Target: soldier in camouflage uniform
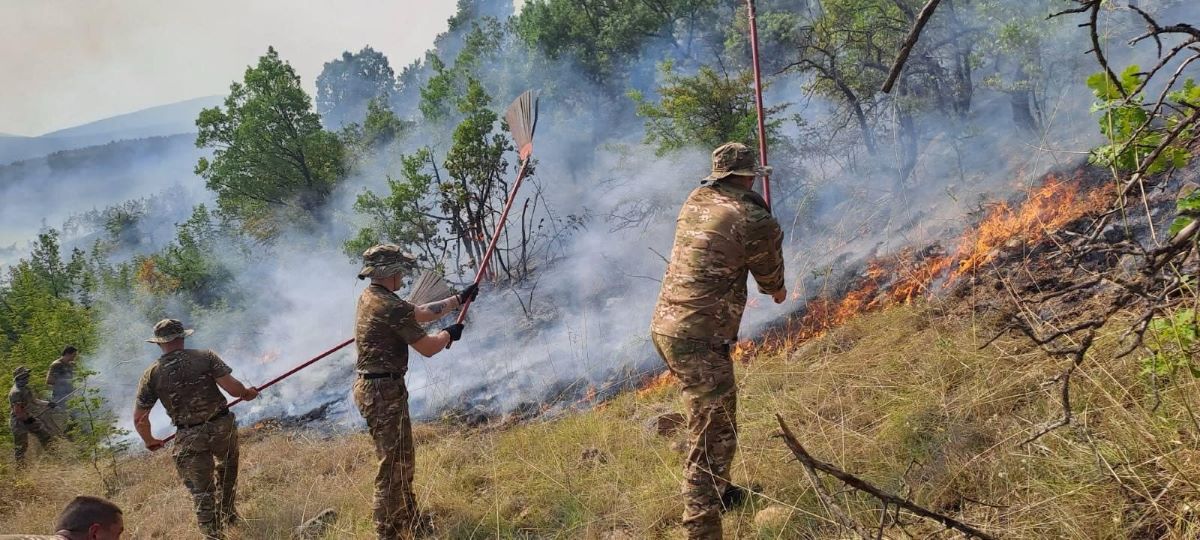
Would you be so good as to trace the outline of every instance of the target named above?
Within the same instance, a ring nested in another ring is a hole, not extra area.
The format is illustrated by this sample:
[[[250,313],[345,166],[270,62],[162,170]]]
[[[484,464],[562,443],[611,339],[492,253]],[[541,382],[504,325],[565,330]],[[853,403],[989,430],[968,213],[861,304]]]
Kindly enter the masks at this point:
[[[60,358],[51,363],[47,375],[46,382],[52,393],[51,399],[61,405],[65,405],[65,401],[74,393],[74,376],[76,368],[77,350],[74,346],[66,346]]]
[[[24,366],[19,366],[13,372],[14,384],[8,395],[10,407],[10,427],[13,437],[15,458],[18,466],[23,465],[28,446],[28,438],[31,433],[37,437],[44,450],[51,442],[52,436],[32,409],[36,407],[55,407],[54,403],[38,399],[28,386],[31,373],[29,369]],[[42,415],[47,411],[43,410]]]
[[[405,253],[397,245],[385,244],[372,247],[364,253],[364,266],[358,275],[360,279],[370,278],[371,284],[362,292],[357,305],[355,337],[358,356],[353,394],[360,412],[365,419],[374,443],[379,465],[374,487],[374,522],[379,539],[412,538],[430,525],[419,515],[412,487],[415,459],[408,405],[408,393],[404,379],[408,366],[408,350],[410,346],[423,356],[431,357],[462,337],[463,324],[453,324],[434,334],[426,334],[420,323],[436,321],[478,294],[478,287],[473,284],[460,293],[440,301],[415,306],[396,295],[405,273],[414,267],[415,258]]]
[[[753,274],[761,293],[771,295],[777,304],[786,300],[782,252],[782,231],[762,198],[752,190],[754,179],[766,171],[756,165],[748,147],[737,143],[726,143],[712,153],[712,173],[689,196],[678,217],[674,245],[652,321],[651,336],[656,349],[680,383],[688,416],[689,438],[682,491],[686,503],[682,522],[690,538],[721,538],[721,512],[744,498],[746,492],[730,484],[729,469],[737,447],[736,391],[730,347],[735,342],[747,298],[747,274]]]
[[[77,364],[78,352],[75,346],[66,346],[60,358],[51,363],[47,373],[46,384],[51,390],[51,399],[58,407],[56,412],[45,414],[42,419],[46,423],[47,430],[57,435],[64,435],[70,439],[71,435],[67,428],[69,422],[71,429],[86,429],[86,423],[80,422],[76,412],[68,407],[70,398],[75,394],[74,378]]]
[[[231,375],[231,370],[221,358],[212,351],[183,348],[185,339],[194,332],[177,320],[165,319],[155,325],[153,338],[145,341],[158,344],[163,354],[144,372],[138,387],[134,415],[135,428],[148,449],[154,451],[163,448],[164,441],[153,437],[149,416],[154,404],[161,401],[177,430],[173,455],[177,471],[192,496],[199,526],[206,538],[223,538],[223,527],[239,519],[235,506],[239,452],[236,419],[226,406],[227,401],[220,389],[235,397],[251,401],[259,394],[256,388],[247,386]],[[220,498],[215,497],[220,486]]]

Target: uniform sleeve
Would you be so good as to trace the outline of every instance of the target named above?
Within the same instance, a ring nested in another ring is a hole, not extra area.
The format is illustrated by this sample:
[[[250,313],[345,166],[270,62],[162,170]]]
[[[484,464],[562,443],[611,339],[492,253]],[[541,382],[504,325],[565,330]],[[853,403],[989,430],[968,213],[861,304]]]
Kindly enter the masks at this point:
[[[147,369],[141,377],[136,395],[136,407],[140,409],[152,409],[157,402],[159,398],[152,384],[152,369]]]
[[[9,391],[8,399],[10,407],[14,407],[19,404],[23,404],[23,400],[19,392],[15,391]]]
[[[214,379],[223,377],[232,373],[232,369],[213,351],[207,351],[207,355],[209,362],[209,372]]]
[[[761,293],[772,294],[785,288],[782,248],[783,232],[775,217],[766,214],[765,216],[755,216],[748,229],[746,250],[749,270],[754,277]]]
[[[401,300],[391,308],[389,319],[398,336],[406,343],[410,345],[423,338],[427,335],[425,331],[417,322],[415,316],[415,307],[411,304],[403,300]]]

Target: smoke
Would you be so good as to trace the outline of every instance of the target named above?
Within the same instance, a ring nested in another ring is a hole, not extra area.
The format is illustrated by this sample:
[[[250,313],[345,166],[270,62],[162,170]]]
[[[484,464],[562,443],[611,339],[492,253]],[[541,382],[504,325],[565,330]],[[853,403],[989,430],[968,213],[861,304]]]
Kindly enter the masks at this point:
[[[0,214],[0,245],[27,242],[45,227],[58,226],[73,216],[92,210],[97,210],[129,200],[160,193],[185,207],[183,215],[190,210],[190,205],[211,199],[201,182],[191,174],[191,169],[204,152],[195,148],[193,134],[115,142],[81,149],[57,152],[43,157],[0,166],[0,198],[3,210]],[[10,255],[0,254],[0,266],[14,262],[22,253],[14,249]],[[168,220],[165,238],[174,233]]]
[[[547,227],[562,226],[562,215],[589,215],[583,227],[565,232],[529,282],[487,288],[473,307],[463,341],[430,359],[411,352],[408,380],[413,414],[429,417],[447,410],[481,410],[497,414],[551,402],[568,407],[596,388],[600,397],[662,366],[648,343],[649,319],[669,253],[677,208],[708,170],[708,149],[695,149],[660,158],[641,142],[641,129],[627,101],[595,99],[613,111],[544,102],[534,156],[539,160],[535,180],[547,202]],[[923,137],[912,176],[903,184],[896,183],[897,149],[888,143],[874,160],[855,153],[849,160],[821,154],[775,153],[776,212],[786,233],[787,284],[797,298],[778,306],[754,292],[740,334],[748,338],[778,318],[802,308],[802,301],[837,289],[870,258],[955,237],[987,201],[1003,199],[1040,180],[1047,171],[1077,163],[1098,138],[1095,120],[1087,114],[1091,98],[1080,76],[1091,64],[1079,57],[1041,91],[1046,105],[1042,131],[1035,137],[1014,129],[1005,93],[980,89],[969,118],[953,121],[934,115],[917,118]],[[352,336],[355,303],[365,284],[353,278],[358,267],[341,252],[340,244],[357,226],[351,204],[364,187],[381,192],[399,154],[433,141],[442,156],[447,136],[428,125],[379,156],[360,164],[335,196],[320,231],[290,231],[276,245],[243,256],[234,244],[213,254],[236,275],[237,305],[206,309],[191,308],[184,301],[104,295],[101,348],[90,359],[108,398],[121,411],[131,401],[139,374],[158,355],[156,347],[142,342],[156,317],[171,315],[198,329],[188,346],[215,349],[246,384],[258,384]],[[361,425],[348,394],[353,380],[353,352],[348,348],[285,381],[236,411],[245,420],[302,413],[330,402],[333,421],[347,428]],[[527,87],[554,88],[558,95],[599,95],[570,62],[538,58],[539,71],[487,81],[500,103]],[[771,103],[788,103],[804,124],[789,124],[785,133],[805,148],[806,126],[828,127],[837,106],[809,94],[806,79],[793,75],[778,76],[767,98]],[[1043,53],[1054,58],[1085,52],[1084,34],[1074,33]],[[652,62],[632,69],[636,88],[654,88]],[[167,422],[158,410],[153,418],[161,434]],[[448,276],[453,281],[465,283],[471,276]]]

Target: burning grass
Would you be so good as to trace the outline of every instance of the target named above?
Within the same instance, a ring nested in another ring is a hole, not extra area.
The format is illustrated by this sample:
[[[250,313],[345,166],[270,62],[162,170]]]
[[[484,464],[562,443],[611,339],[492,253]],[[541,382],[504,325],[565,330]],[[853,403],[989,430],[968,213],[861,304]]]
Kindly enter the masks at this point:
[[[1010,539],[1073,538],[1195,538],[1200,532],[1200,493],[1200,438],[1185,405],[1200,388],[1188,377],[1161,391],[1162,403],[1154,410],[1152,389],[1141,379],[1138,360],[1101,358],[1080,372],[1076,390],[1079,428],[1056,431],[1029,447],[1016,446],[1037,423],[1056,415],[1055,388],[1042,385],[1062,367],[1019,337],[1002,338],[985,350],[977,350],[992,330],[972,325],[969,306],[930,306],[919,303],[865,314],[803,346],[740,351],[750,361],[738,367],[741,438],[733,478],[742,485],[760,484],[764,494],[724,519],[730,538],[843,538],[775,433],[773,414],[781,411],[811,452],[873,482]],[[684,435],[662,437],[646,426],[649,420],[678,408],[678,390],[665,384],[612,399],[604,408],[498,429],[464,429],[435,425],[418,426],[417,495],[423,507],[435,512],[443,538],[678,538],[680,452],[673,447]],[[249,522],[234,531],[233,539],[284,538],[292,528],[328,506],[341,514],[327,538],[370,538],[370,497],[374,463],[368,438],[360,434],[325,440],[282,430],[244,439],[240,508]],[[192,533],[189,502],[166,455],[132,457],[120,464],[121,487],[112,497],[126,509],[132,538],[189,538]],[[59,507],[75,494],[104,492],[89,464],[50,461],[22,474],[5,473],[2,484],[13,487],[0,511],[1,532],[44,532]],[[878,521],[878,504],[849,492],[838,494],[839,504],[865,525]],[[905,519],[911,537],[955,538],[913,518]],[[755,525],[754,514],[771,505],[788,517],[781,522]],[[1103,356],[1115,336],[1107,336],[1096,354]],[[910,537],[893,527],[890,538]]]

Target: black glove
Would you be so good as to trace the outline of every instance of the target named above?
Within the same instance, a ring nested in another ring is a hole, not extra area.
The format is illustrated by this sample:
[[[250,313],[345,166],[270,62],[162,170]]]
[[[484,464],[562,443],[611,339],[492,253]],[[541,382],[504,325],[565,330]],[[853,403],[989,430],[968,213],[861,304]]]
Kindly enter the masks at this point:
[[[473,283],[456,295],[456,296],[460,306],[465,304],[469,301],[473,301],[477,298],[479,290],[478,284]]]
[[[58,404],[56,402],[52,401],[48,401],[47,403],[47,407],[52,409],[57,407]]]
[[[451,342],[457,341],[461,339],[462,333],[464,328],[464,324],[458,323],[446,327],[441,329],[449,334]]]
[[[32,425],[35,423],[36,419],[33,417],[29,417],[22,421],[25,425]]]

